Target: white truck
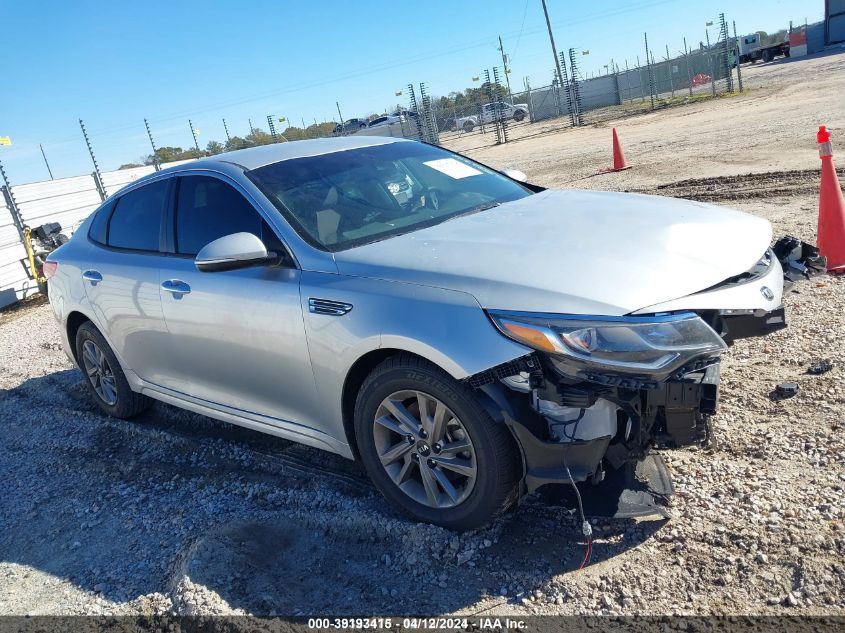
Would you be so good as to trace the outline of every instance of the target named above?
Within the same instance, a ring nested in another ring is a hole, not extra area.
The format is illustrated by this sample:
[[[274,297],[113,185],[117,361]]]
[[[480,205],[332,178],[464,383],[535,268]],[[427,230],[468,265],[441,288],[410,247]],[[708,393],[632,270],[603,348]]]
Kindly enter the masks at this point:
[[[479,123],[479,115],[473,115],[455,118],[454,129],[470,132],[481,123],[484,124],[492,123],[500,118],[505,119],[511,119],[518,122],[522,121],[528,117],[528,104],[511,104],[504,102],[493,102],[482,105],[481,120]]]
[[[761,45],[759,32],[740,37],[738,42],[739,50],[739,64],[748,62],[753,63],[760,59],[764,62],[769,62],[778,56],[789,57],[790,53],[789,41],[786,41],[766,46]]]

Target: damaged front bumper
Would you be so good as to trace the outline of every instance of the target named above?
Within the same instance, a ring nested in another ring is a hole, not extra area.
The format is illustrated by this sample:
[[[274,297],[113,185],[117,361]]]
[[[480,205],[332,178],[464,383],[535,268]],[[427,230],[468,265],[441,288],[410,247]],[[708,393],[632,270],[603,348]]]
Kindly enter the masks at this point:
[[[490,413],[508,426],[520,446],[523,455],[525,492],[531,492],[549,484],[585,482],[598,485],[616,472],[651,472],[656,483],[645,487],[656,495],[639,492],[638,498],[664,498],[671,493],[671,483],[663,462],[649,455],[652,448],[672,448],[708,443],[711,435],[710,417],[718,410],[721,350],[737,339],[766,335],[786,327],[782,296],[781,273],[788,283],[819,268],[817,253],[805,243],[781,241],[750,270],[701,293],[708,302],[692,312],[724,341],[721,349],[710,348],[670,371],[638,372],[625,368],[617,372],[600,362],[593,366],[571,356],[571,345],[584,343],[584,319],[572,327],[561,326],[551,317],[517,315],[516,326],[507,331],[509,314],[490,315],[505,336],[528,336],[537,351],[511,362],[468,378],[469,384],[485,394]],[[769,307],[714,309],[709,301],[717,291],[733,297],[752,288],[763,296]],[[654,503],[620,503],[615,516],[632,516],[645,513]],[[568,349],[542,349],[554,333]],[[682,315],[674,314],[675,322],[683,321]],[[665,317],[651,315],[654,323]],[[534,328],[528,335],[520,327]],[[766,295],[770,285],[777,291]],[[620,498],[633,491],[625,489]]]
[[[494,369],[475,377],[477,389],[487,395],[489,409],[511,430],[522,451],[525,492],[532,492],[545,485],[575,482],[602,483],[608,469],[617,470],[645,459],[652,447],[679,447],[706,442],[709,436],[709,417],[716,412],[718,399],[719,369],[718,357],[703,361],[662,382],[617,377],[626,384],[618,385],[573,380],[561,374],[541,355],[531,354],[506,367]],[[522,368],[519,374],[494,378],[497,372],[512,370],[517,365]],[[612,383],[615,377],[607,376],[604,383]]]

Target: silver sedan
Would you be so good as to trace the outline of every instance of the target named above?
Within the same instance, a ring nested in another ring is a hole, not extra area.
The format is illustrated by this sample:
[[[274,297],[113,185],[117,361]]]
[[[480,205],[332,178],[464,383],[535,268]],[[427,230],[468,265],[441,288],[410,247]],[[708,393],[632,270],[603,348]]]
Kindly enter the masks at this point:
[[[140,414],[155,400],[361,460],[376,486],[391,502],[414,518],[461,530],[481,526],[524,494],[550,483],[591,485],[644,459],[652,445],[680,446],[704,440],[716,407],[719,357],[733,338],[763,334],[784,327],[781,266],[768,249],[772,233],[766,221],[722,208],[666,198],[583,191],[553,191],[528,183],[522,172],[497,171],[440,148],[401,139],[354,137],[274,144],[215,156],[151,174],[110,197],[48,261],[49,295],[69,355],[80,367],[91,395],[107,415],[128,418]]]

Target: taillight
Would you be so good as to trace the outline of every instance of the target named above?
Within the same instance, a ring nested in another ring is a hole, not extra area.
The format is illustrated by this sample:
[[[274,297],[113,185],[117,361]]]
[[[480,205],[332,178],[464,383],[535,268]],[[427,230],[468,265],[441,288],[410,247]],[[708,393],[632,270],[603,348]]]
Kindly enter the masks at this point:
[[[44,277],[47,279],[49,279],[54,276],[57,270],[58,266],[57,262],[47,260],[44,263],[42,268]]]

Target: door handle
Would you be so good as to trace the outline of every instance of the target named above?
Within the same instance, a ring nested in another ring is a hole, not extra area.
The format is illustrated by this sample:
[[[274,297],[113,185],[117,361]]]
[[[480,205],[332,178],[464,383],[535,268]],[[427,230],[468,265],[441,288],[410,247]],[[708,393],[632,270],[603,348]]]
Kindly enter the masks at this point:
[[[174,295],[179,295],[191,293],[191,287],[186,283],[180,280],[173,279],[171,280],[167,280],[161,283],[161,288],[166,291]]]
[[[83,279],[87,280],[94,284],[101,282],[103,278],[101,273],[95,270],[87,270],[82,273]]]

